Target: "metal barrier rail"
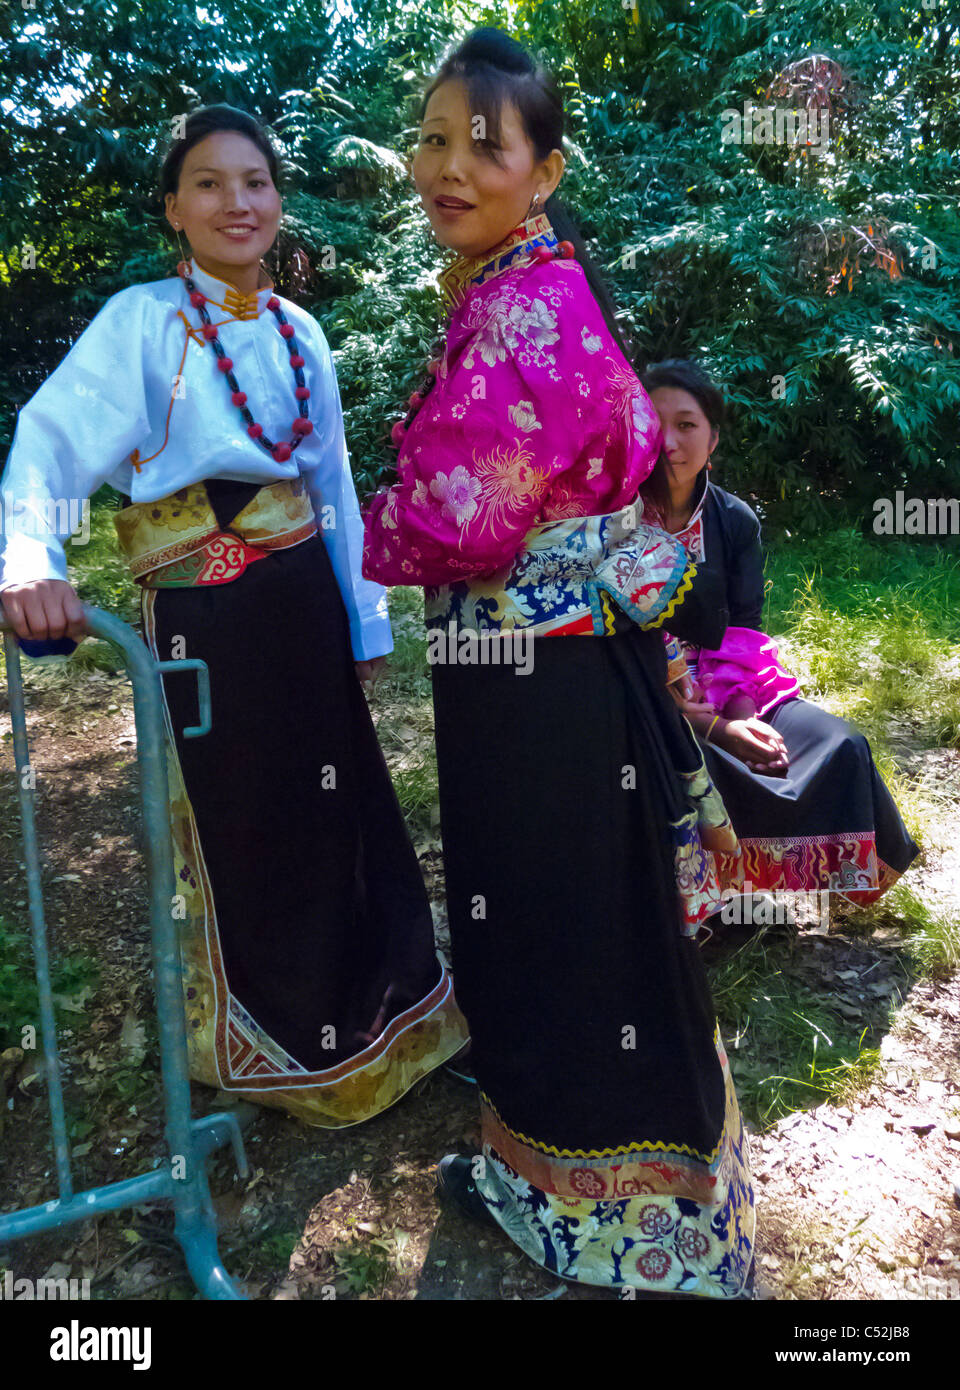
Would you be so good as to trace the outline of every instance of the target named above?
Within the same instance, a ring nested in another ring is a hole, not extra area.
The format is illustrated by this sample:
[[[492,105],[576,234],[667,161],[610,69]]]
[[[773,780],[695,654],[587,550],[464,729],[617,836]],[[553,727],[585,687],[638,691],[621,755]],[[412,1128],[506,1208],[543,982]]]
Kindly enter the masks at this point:
[[[197,671],[201,723],[183,732],[186,737],[200,737],[211,728],[209,678],[206,663],[196,660],[158,662],[129,625],[97,608],[83,605],[88,632],[110,642],[121,651],[132,684],[150,902],[151,929],[168,1161],[149,1173],[75,1194],[73,1187],[49,969],[19,644],[0,607],[19,794],[32,935],[59,1197],[39,1206],[0,1215],[0,1244],[146,1201],[167,1201],[174,1208],[174,1232],[196,1288],[207,1299],[241,1299],[245,1297],[224,1269],[217,1246],[216,1220],[207,1183],[206,1156],[231,1141],[240,1173],[249,1174],[240,1130],[257,1112],[251,1106],[192,1120],[179,946],[172,913],[175,886],[169,818],[161,672]]]

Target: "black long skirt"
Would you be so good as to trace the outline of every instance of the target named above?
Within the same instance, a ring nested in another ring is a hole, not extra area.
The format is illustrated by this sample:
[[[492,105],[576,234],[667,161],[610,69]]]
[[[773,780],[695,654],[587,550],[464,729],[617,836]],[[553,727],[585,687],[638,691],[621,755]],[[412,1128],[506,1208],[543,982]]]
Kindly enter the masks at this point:
[[[687,742],[666,688],[662,636],[633,627],[617,636],[537,638],[532,671],[521,676],[510,666],[435,665],[433,671],[441,816],[454,973],[459,1001],[470,1024],[474,1065],[480,1089],[485,1166],[477,1185],[499,1223],[537,1262],[566,1277],[600,1285],[629,1285],[730,1297],[742,1292],[752,1254],[753,1212],[745,1139],[702,962],[693,941],[682,933],[671,822],[683,815],[683,791],[672,760],[682,760]]]
[[[703,745],[706,764],[723,800],[741,846],[744,881],[753,889],[838,892],[860,905],[877,900],[911,864],[920,850],[906,830],[891,794],[876,769],[867,739],[846,721],[801,698],[790,698],[763,717],[782,736],[788,752],[788,772],[783,778],[753,773],[743,762],[711,744]]]
[[[378,1111],[461,1047],[467,1036],[435,945],[426,890],[354,667],[346,614],[323,539],[319,536],[254,562],[233,583],[145,592],[145,634],[158,658],[199,657],[209,666],[213,728],[204,738],[184,738],[182,730],[199,719],[194,674],[167,674],[162,682],[175,755],[171,790],[179,885],[190,902],[181,937],[193,1075],[325,1125],[351,1124]]]

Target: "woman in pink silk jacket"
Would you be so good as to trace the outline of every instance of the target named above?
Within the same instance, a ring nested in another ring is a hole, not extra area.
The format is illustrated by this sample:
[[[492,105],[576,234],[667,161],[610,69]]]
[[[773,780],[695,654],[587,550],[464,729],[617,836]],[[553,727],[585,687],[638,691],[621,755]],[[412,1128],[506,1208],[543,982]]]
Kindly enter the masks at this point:
[[[589,1284],[729,1298],[748,1296],[753,1252],[753,1194],[739,1109],[694,933],[720,901],[710,850],[737,846],[692,734],[666,690],[663,621],[678,635],[713,646],[722,638],[726,615],[702,587],[681,543],[645,524],[635,499],[660,450],[658,419],[625,354],[607,294],[553,192],[562,174],[563,109],[553,81],[517,44],[496,31],[479,30],[447,59],[426,94],[413,177],[438,240],[458,255],[441,279],[450,316],[442,353],[395,432],[398,480],[373,498],[366,513],[365,575],[386,584],[424,585],[430,638],[442,831],[455,986],[470,1027],[481,1111],[482,1153],[444,1157],[438,1168],[438,1192],[482,1221],[497,1223],[531,1258],[555,1274]]]

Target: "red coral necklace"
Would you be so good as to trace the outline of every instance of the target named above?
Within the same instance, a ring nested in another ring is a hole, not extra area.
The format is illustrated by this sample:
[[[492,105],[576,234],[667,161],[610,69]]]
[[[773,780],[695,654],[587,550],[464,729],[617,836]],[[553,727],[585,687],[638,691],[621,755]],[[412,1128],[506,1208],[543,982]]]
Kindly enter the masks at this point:
[[[279,299],[274,295],[267,300],[266,307],[272,311],[278,322],[279,332],[286,342],[296,384],[295,395],[300,402],[300,412],[291,425],[295,436],[288,442],[273,443],[264,433],[263,426],[255,421],[246,404],[248,397],[241,389],[233,372],[233,361],[226,353],[219,339],[218,329],[212,322],[206,308],[207,298],[185,270],[180,270],[188,291],[191,304],[199,310],[204,338],[210,343],[217,357],[217,367],[225,376],[231,391],[231,402],[238,407],[247,425],[247,433],[279,462],[285,462],[313,429],[313,423],[308,417],[308,402],[311,393],[305,382],[303,371],[304,361],[295,338],[295,330],[283,314]]]

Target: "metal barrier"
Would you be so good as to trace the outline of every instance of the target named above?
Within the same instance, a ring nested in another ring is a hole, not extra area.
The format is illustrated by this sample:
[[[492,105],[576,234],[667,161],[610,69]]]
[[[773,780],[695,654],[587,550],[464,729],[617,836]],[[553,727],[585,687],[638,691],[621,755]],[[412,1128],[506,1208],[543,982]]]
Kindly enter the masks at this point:
[[[174,1210],[174,1234],[183,1251],[191,1278],[203,1297],[215,1299],[245,1298],[221,1264],[216,1238],[216,1220],[207,1183],[206,1158],[213,1151],[231,1141],[241,1177],[248,1174],[241,1129],[257,1112],[251,1106],[192,1120],[179,947],[172,913],[175,885],[169,818],[161,672],[197,671],[201,724],[183,731],[186,737],[200,737],[211,728],[209,678],[205,662],[194,660],[158,662],[128,624],[96,608],[83,605],[89,634],[109,641],[121,651],[132,683],[150,900],[151,928],[168,1161],[149,1173],[77,1193],[73,1189],[50,978],[26,728],[19,644],[0,608],[18,782],[32,934],[59,1198],[35,1207],[0,1215],[0,1244],[146,1201],[168,1201]]]

